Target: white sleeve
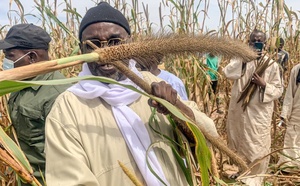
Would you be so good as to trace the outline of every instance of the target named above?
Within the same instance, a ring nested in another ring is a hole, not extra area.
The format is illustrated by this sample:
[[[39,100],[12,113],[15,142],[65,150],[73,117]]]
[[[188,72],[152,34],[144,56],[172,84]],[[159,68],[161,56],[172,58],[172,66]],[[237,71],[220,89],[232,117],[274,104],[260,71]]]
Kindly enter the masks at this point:
[[[264,103],[273,101],[279,98],[282,94],[283,90],[282,83],[279,70],[279,66],[274,64],[272,69],[270,73],[270,79],[267,83],[266,81],[266,86],[263,95],[263,99],[262,99]]]
[[[293,103],[294,98],[296,90],[297,90],[296,80],[298,73],[300,65],[297,66],[296,66],[291,70],[291,74],[290,75],[288,87],[287,87],[284,99],[281,113],[281,117],[282,117],[285,119],[289,119],[289,118],[291,114]]]
[[[239,79],[241,78],[243,74],[242,73],[243,63],[241,59],[232,59],[228,65],[223,69],[224,75],[225,73],[226,78],[234,80]]]

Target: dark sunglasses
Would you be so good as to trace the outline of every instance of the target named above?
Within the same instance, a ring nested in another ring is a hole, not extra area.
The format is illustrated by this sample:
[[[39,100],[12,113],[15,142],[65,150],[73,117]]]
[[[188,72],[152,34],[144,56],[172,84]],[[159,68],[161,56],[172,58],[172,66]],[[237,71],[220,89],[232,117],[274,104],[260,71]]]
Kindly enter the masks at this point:
[[[123,44],[125,43],[125,39],[117,38],[112,38],[106,41],[101,41],[97,39],[93,39],[84,41],[82,43],[83,50],[90,51],[95,50],[97,48],[101,48],[113,46]]]

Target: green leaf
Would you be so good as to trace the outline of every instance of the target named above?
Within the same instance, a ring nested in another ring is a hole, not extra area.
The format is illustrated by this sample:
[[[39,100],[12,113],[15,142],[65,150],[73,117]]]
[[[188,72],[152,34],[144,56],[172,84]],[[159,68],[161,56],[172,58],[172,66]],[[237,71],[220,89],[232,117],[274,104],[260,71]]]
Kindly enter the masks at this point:
[[[183,115],[183,113],[177,108],[167,101],[163,99],[148,94],[133,87],[134,86],[120,84],[120,83],[112,79],[104,77],[98,76],[82,76],[80,77],[76,77],[65,79],[54,80],[42,81],[13,81],[5,80],[0,82],[0,96],[14,91],[18,91],[25,88],[32,86],[43,85],[57,85],[64,84],[73,83],[77,82],[81,80],[95,80],[100,81],[105,83],[116,84],[123,86],[155,100],[163,105],[174,115],[178,118],[186,122],[186,124],[192,132],[195,138],[195,151],[196,157],[201,169],[202,186],[209,185],[209,173],[211,165],[211,155],[208,147],[207,146],[205,138],[202,133],[197,126],[193,122]]]
[[[163,141],[171,147],[173,154],[174,154],[177,161],[186,178],[186,179],[190,186],[194,185],[193,182],[193,174],[191,166],[188,163],[186,168],[186,166],[183,159],[180,155],[178,151],[178,147],[185,155],[185,158],[188,159],[189,152],[186,152],[186,149],[183,144],[181,139],[178,139],[178,142],[163,134],[156,130],[153,125],[154,123],[159,130],[160,124],[159,126],[158,121],[156,118],[156,109],[154,109],[153,108],[152,113],[149,119],[149,125],[152,130],[163,137],[163,138],[167,140],[168,141]],[[173,127],[175,131],[175,133],[178,133],[178,129],[176,128],[176,124],[174,120],[169,116],[171,115],[167,115],[167,117],[170,123]],[[178,136],[179,138],[179,134],[177,134]],[[150,166],[149,163],[148,166]]]
[[[74,35],[61,21],[53,14],[51,9],[47,7],[45,7],[45,11],[47,15],[57,23],[60,27],[61,28],[67,33],[78,43],[79,43],[79,41]]]
[[[228,186],[228,184],[227,184],[222,180],[214,176],[213,179],[214,177],[214,179],[217,183],[217,185],[226,186]]]
[[[7,94],[11,92],[15,92],[32,86],[47,85],[58,85],[75,83],[81,80],[97,80],[106,83],[110,83],[117,84],[121,85],[121,84],[114,80],[109,78],[96,76],[85,76],[81,77],[75,77],[66,79],[62,79],[43,81],[18,81],[8,80],[0,81],[0,96]],[[124,86],[131,89],[134,87],[126,85]]]
[[[34,171],[32,169],[24,154],[16,144],[4,131],[2,127],[0,127],[0,144],[3,145],[4,149],[9,149],[6,151],[13,153],[10,155],[15,156],[12,158],[16,159],[15,158],[23,165],[25,169],[31,173]]]

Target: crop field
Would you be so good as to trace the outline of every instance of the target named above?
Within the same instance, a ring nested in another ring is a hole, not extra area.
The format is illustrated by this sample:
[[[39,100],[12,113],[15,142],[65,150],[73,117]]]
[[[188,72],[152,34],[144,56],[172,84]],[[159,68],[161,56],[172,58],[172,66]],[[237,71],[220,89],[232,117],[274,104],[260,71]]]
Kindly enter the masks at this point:
[[[154,13],[160,16],[155,22],[150,18],[154,11],[148,5],[146,1],[132,0],[105,0],[110,4],[120,10],[129,21],[132,32],[131,38],[133,43],[148,38],[158,38],[169,35],[207,35],[212,37],[238,40],[247,44],[250,33],[255,29],[264,31],[267,35],[266,52],[270,56],[275,56],[279,37],[283,38],[285,42],[284,49],[290,54],[286,72],[283,76],[285,89],[289,82],[290,71],[300,60],[299,36],[300,30],[299,15],[300,7],[289,7],[288,3],[283,0],[238,0],[156,0],[158,9]],[[7,14],[5,25],[0,22],[0,39],[3,39],[11,26],[21,23],[33,23],[43,28],[50,34],[52,39],[49,51],[52,60],[80,54],[78,36],[78,28],[83,15],[86,10],[79,10],[80,6],[75,8],[76,0],[31,0],[32,4],[30,11],[24,7],[27,0],[9,0]],[[219,83],[217,95],[211,94],[211,81],[207,73],[208,67],[203,63],[206,50],[202,51],[199,48],[200,52],[166,55],[159,67],[171,72],[181,79],[185,86],[190,100],[195,101],[203,112],[214,120],[218,131],[225,144],[227,139],[226,126],[229,103],[231,96],[231,89],[233,82],[225,78],[222,69],[229,63],[230,58],[220,52],[221,62],[217,74]],[[300,172],[285,174],[280,170],[285,166],[277,164],[282,147],[286,128],[278,126],[284,94],[280,99],[275,101],[272,123],[272,141],[268,173],[256,176],[264,177],[265,186],[278,185],[300,185]],[[9,155],[13,152],[6,149],[16,148],[6,141],[4,135],[0,131],[0,186],[18,185],[18,179],[22,171],[27,172],[22,162],[16,161],[16,157]],[[228,175],[237,169],[229,157],[216,148],[211,150],[213,156],[212,169],[209,175],[210,185],[241,185],[240,181],[228,179]],[[15,140],[16,136],[9,117],[7,105],[9,94],[0,96],[0,126],[6,134]],[[76,77],[82,68],[80,64],[59,70],[68,78]],[[196,185],[202,185],[201,169],[195,165]],[[212,43],[202,41],[204,45],[218,51],[218,46],[212,46]],[[234,52],[239,50],[230,44],[226,50]],[[0,74],[2,70],[2,61],[4,54],[1,50],[0,55]],[[86,0],[93,5],[97,4],[97,0]],[[8,154],[9,159],[1,158],[3,154]],[[216,17],[212,14],[221,15],[215,20],[210,19]],[[11,162],[16,162],[17,166],[13,167]],[[215,26],[211,29],[212,21]]]

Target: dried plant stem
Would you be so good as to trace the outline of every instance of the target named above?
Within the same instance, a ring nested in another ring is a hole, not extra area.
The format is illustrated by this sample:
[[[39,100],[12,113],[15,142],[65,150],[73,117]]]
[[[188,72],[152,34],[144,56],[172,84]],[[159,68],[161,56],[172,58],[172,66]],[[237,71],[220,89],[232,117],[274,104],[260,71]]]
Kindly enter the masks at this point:
[[[39,186],[41,186],[41,185],[35,177],[33,176],[26,170],[12,157],[10,155],[3,147],[4,146],[0,146],[0,160],[8,164],[14,171],[18,173],[18,175],[28,183]]]
[[[51,72],[65,68],[81,64],[85,62],[91,62],[96,61],[99,57],[97,53],[91,53],[87,54],[79,55],[58,59],[49,61],[43,61],[29,65],[24,66],[8,70],[2,71],[0,73],[0,81],[5,80],[21,80],[36,76],[42,74],[48,73]]]
[[[110,62],[135,58],[146,59],[157,55],[178,54],[182,53],[209,52],[229,57],[239,57],[245,60],[251,60],[256,58],[256,54],[246,45],[238,41],[221,38],[199,35],[201,36],[181,35],[170,35],[164,37],[148,39],[144,41],[97,49],[92,53],[63,58],[46,62],[41,62],[0,72],[0,80],[20,80],[25,79],[49,72],[58,70],[80,64],[84,62],[88,62],[99,61],[99,63],[105,64]],[[235,47],[235,51],[231,49]]]
[[[143,186],[143,185],[138,179],[135,175],[135,174],[132,173],[122,162],[118,161],[118,162],[121,167],[123,171],[129,178],[133,183],[135,186]]]
[[[57,62],[57,60],[52,60],[54,61],[41,62],[30,65],[20,67],[9,70],[1,71],[0,74],[0,81],[5,80],[21,80],[37,76],[38,75],[47,73],[51,72],[65,68],[80,64],[84,63],[83,62],[82,60],[77,61],[73,61],[66,64],[61,64],[60,66]]]
[[[121,61],[114,61],[116,62],[111,62],[109,63],[113,65],[127,77],[130,79],[137,85],[147,93],[150,94],[152,94],[152,90],[149,84],[142,79],[134,73]]]
[[[293,175],[291,176],[287,175],[283,175],[267,174],[256,174],[254,175],[245,176],[240,178],[239,179],[239,180],[248,178],[263,177],[270,177],[283,178],[294,179],[298,179],[300,182],[300,177],[298,176]]]
[[[264,159],[273,154],[284,149],[290,149],[288,148],[280,148],[282,149],[277,149],[264,156],[260,158],[254,163],[246,170],[236,179],[239,180],[245,178],[246,176],[251,170],[253,168],[264,160]]]
[[[158,54],[162,55],[171,54],[175,54],[187,52],[210,52],[230,57],[239,57],[245,60],[251,60],[256,58],[256,54],[246,45],[236,41],[213,37],[205,36],[176,35],[173,37],[158,38],[140,42],[121,45],[98,49],[91,53],[77,56],[44,62],[17,68],[10,70],[0,72],[0,80],[20,80],[36,76],[36,75],[50,72],[82,63],[83,61],[88,62],[97,61],[104,64],[110,63],[116,66],[117,68],[146,92],[151,94],[151,87],[140,78],[133,73],[124,65],[120,62],[116,62],[116,61],[134,58],[147,58]],[[243,171],[248,168],[245,162],[225,145],[220,138],[213,137],[201,126],[197,125],[198,127],[209,142],[225,153],[237,163]],[[194,141],[194,136],[186,124],[186,123],[179,119],[175,115],[174,119],[179,124],[179,128],[183,131],[190,141]],[[231,49],[235,47],[235,51]]]
[[[18,80],[23,79],[34,76],[39,74],[46,73],[51,71],[58,70],[62,65],[57,65],[57,61],[54,60],[49,62],[39,63],[9,70],[0,72],[0,80],[6,80],[4,79],[14,80]],[[243,160],[227,147],[222,141],[222,139],[213,137],[208,132],[207,134],[206,130],[202,127],[198,125],[197,126],[209,142],[220,150],[222,151],[235,161],[241,168],[243,170],[247,169],[247,166],[244,160]],[[109,62],[114,65],[123,73],[134,82],[147,93],[152,94],[150,85],[145,82],[135,74],[128,69],[121,61]],[[175,121],[180,125],[178,127],[183,131],[189,140],[193,142],[194,138],[193,134],[188,127],[186,123],[174,116]],[[82,63],[82,61],[75,61],[70,64],[78,64]],[[64,65],[68,65],[71,63],[63,64]],[[9,72],[14,70],[14,73]],[[33,66],[39,68],[32,68]],[[49,68],[45,68],[46,65]],[[195,121],[191,120],[195,123]]]
[[[241,169],[243,171],[248,169],[248,167],[245,161],[237,155],[223,143],[221,138],[212,136],[206,131],[204,127],[197,125],[197,126],[203,134],[208,141],[214,146],[218,148],[218,149],[226,154],[236,162],[237,164]],[[152,94],[152,91],[150,85],[130,70],[120,61],[111,63],[112,64],[125,75],[129,78],[137,85],[144,90],[147,94]],[[183,132],[190,142],[195,142],[194,136],[192,132],[187,125],[185,121],[180,120],[180,119],[173,115],[173,119],[175,120],[178,125],[179,129]],[[196,124],[198,124],[196,122],[187,116],[186,117],[188,118]]]
[[[250,102],[252,97],[254,93],[258,87],[258,86],[251,81],[251,77],[248,81],[248,82],[244,89],[243,87],[242,93],[239,98],[237,102],[238,104],[242,99],[243,101],[242,105],[244,112]],[[258,61],[258,65],[254,73],[256,73],[260,76],[262,76],[262,75],[268,67],[272,65],[275,61],[269,62],[273,59],[271,57],[267,57],[267,59],[264,58],[266,57],[262,57],[262,59]]]
[[[217,160],[216,159],[213,147],[210,147],[211,155],[212,155],[211,162],[212,167],[211,165],[212,174],[217,178],[220,178],[220,176],[218,172]]]

